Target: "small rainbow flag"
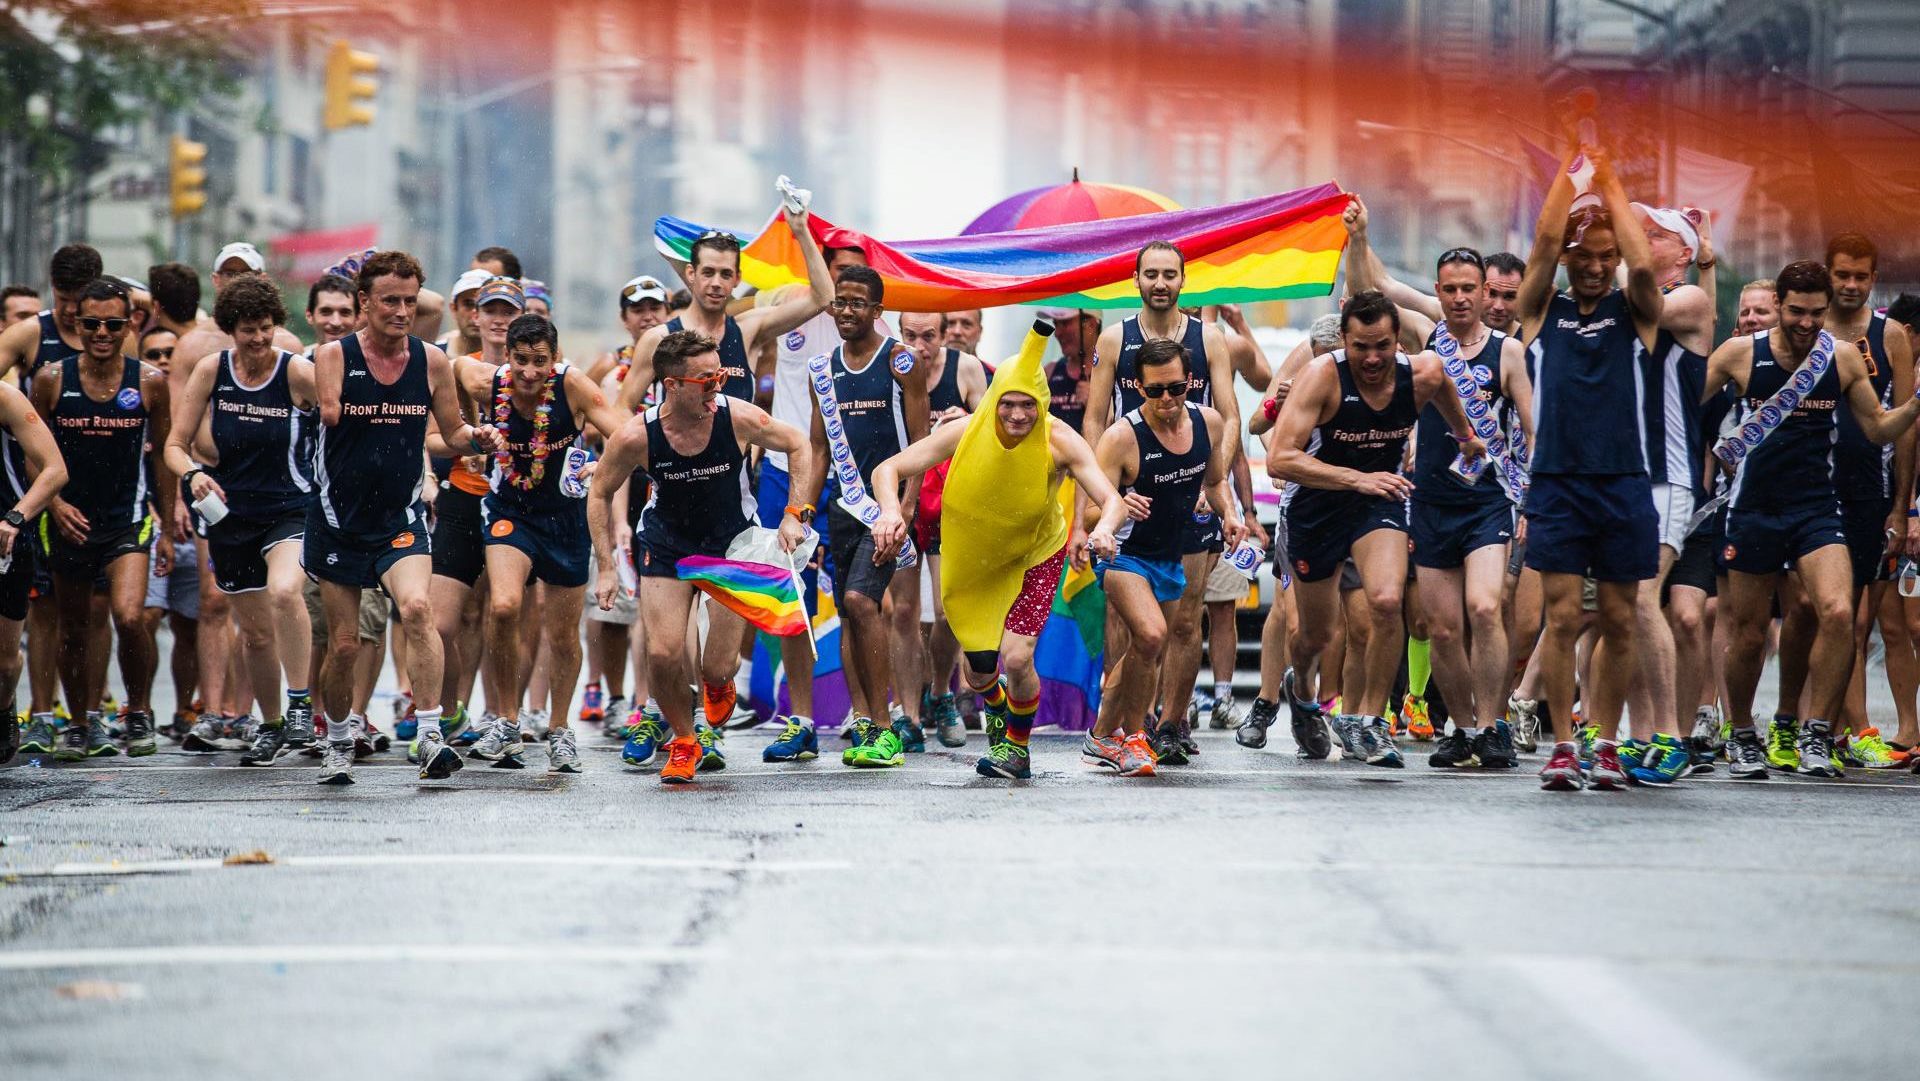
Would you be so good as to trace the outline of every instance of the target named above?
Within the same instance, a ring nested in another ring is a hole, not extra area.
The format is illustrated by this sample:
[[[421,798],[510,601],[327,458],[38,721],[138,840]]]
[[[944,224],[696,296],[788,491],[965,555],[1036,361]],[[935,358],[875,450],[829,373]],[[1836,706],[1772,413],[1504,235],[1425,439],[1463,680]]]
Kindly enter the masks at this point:
[[[783,637],[808,633],[807,615],[800,599],[791,569],[741,560],[695,555],[682,558],[676,564],[677,578],[690,582],[720,603],[762,630]]]
[[[1332,290],[1346,237],[1341,218],[1350,197],[1330,183],[1221,206],[1143,214],[1115,219],[939,239],[885,243],[812,214],[809,226],[817,242],[827,246],[861,246],[885,283],[886,307],[898,311],[934,312],[1013,304],[1039,304],[1086,308],[1130,308],[1140,303],[1131,279],[1136,252],[1151,240],[1167,240],[1179,246],[1188,262],[1183,304],[1237,303],[1326,295]],[[742,251],[742,277],[763,291],[806,279],[800,248],[777,215]],[[685,262],[693,242],[706,227],[665,215],[655,222],[656,247],[668,258]]]

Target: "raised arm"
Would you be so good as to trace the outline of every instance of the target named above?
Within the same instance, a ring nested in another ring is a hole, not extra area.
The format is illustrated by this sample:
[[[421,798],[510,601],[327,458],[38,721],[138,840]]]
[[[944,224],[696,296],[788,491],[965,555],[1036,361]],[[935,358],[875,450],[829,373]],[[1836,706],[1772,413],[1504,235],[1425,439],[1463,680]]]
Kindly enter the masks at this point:
[[[1349,241],[1345,259],[1348,293],[1353,294],[1369,290],[1384,290],[1385,284],[1393,281],[1371,247],[1368,235],[1368,215],[1363,201],[1355,194],[1343,216],[1343,223],[1348,230]],[[1422,348],[1442,312],[1437,298],[1430,298],[1435,315],[1429,317],[1422,309],[1401,305],[1399,299],[1389,296],[1401,308],[1401,340],[1404,348],[1415,350]]]
[[[1596,151],[1593,158],[1595,165],[1594,181],[1615,227],[1615,235],[1627,273],[1626,295],[1643,343],[1650,352],[1654,348],[1664,309],[1665,297],[1653,266],[1651,249],[1644,232],[1633,225],[1634,220],[1631,205],[1607,155]]]
[[[1526,266],[1514,303],[1514,313],[1522,329],[1523,342],[1530,342],[1536,334],[1552,295],[1564,248],[1569,215],[1574,194],[1573,184],[1568,172],[1575,149],[1561,162],[1549,187],[1538,219]]]
[[[747,312],[737,318],[750,352],[765,344],[771,343],[824,310],[834,297],[834,284],[824,257],[808,226],[809,214],[804,210],[797,213],[785,212],[785,220],[802,253],[810,289],[804,293],[795,290],[775,304]]]

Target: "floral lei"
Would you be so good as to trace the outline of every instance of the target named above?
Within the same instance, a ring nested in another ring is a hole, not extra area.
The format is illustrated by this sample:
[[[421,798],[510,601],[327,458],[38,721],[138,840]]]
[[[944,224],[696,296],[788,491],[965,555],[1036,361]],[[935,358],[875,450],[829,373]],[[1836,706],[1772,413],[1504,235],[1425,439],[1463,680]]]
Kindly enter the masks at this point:
[[[533,433],[528,452],[530,469],[527,475],[520,475],[514,464],[514,455],[506,448],[494,453],[495,467],[508,484],[525,491],[532,490],[540,485],[544,477],[549,453],[548,432],[557,379],[561,374],[557,367],[545,381],[533,420]],[[513,411],[511,397],[511,377],[497,380],[494,407],[494,422],[505,434]]]

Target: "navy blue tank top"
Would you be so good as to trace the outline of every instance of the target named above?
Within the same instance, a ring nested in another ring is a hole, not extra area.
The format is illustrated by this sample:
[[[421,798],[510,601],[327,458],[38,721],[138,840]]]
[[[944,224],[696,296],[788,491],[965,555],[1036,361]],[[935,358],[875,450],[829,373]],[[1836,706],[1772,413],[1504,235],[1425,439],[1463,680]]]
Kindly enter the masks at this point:
[[[1129,316],[1122,324],[1122,340],[1116,366],[1114,386],[1115,402],[1114,416],[1121,416],[1139,409],[1146,401],[1140,390],[1137,354],[1147,340],[1136,316]],[[1200,320],[1187,317],[1181,340],[1188,351],[1191,367],[1188,400],[1190,404],[1211,405],[1210,371],[1204,344],[1204,327]]]
[[[583,437],[567,395],[565,375],[571,365],[561,364],[554,369],[552,405],[549,414],[545,467],[540,482],[529,490],[510,483],[496,461],[491,473],[492,498],[505,513],[549,513],[557,511],[577,511],[584,516],[584,502],[566,494],[560,487],[568,451]],[[509,406],[504,434],[515,474],[521,477],[531,476],[534,421]],[[492,402],[497,399],[502,384],[511,379],[510,367],[502,365],[494,374],[486,421],[495,421]]]
[[[1578,303],[1565,291],[1554,296],[1531,350],[1534,379],[1534,445],[1531,450],[1531,471],[1544,474],[1613,475],[1645,473],[1647,467],[1641,442],[1643,374],[1635,344],[1639,339],[1625,293],[1616,289],[1600,300],[1591,314],[1581,315]]]
[[[845,437],[862,479],[870,488],[873,468],[908,446],[901,389],[893,371],[896,355],[906,352],[889,336],[863,370],[853,372],[845,363],[844,346],[837,346],[831,355],[830,367],[837,406],[844,427]]]
[[[235,371],[230,350],[222,350],[209,404],[211,434],[219,462],[207,470],[225,493],[229,517],[211,529],[221,530],[229,520],[254,521],[282,516],[303,509],[313,490],[310,449],[305,446],[302,411],[296,406],[289,379],[289,365],[295,354],[280,352],[270,376],[256,388],[244,385]]]
[[[1086,403],[1087,371],[1083,363],[1078,365],[1063,356],[1046,371],[1049,391],[1049,413],[1078,433],[1083,426]]]
[[[1841,500],[1871,500],[1888,498],[1892,493],[1891,481],[1893,445],[1878,446],[1868,438],[1849,408],[1838,410],[1839,437],[1834,454],[1834,482]],[[1886,315],[1875,313],[1870,315],[1866,334],[1854,343],[1861,353],[1876,397],[1884,409],[1891,406],[1893,375],[1885,345]]]
[[[1183,537],[1194,519],[1195,508],[1205,485],[1205,475],[1212,448],[1210,433],[1198,407],[1189,403],[1186,408],[1192,439],[1188,451],[1173,453],[1161,442],[1138,409],[1128,412],[1124,418],[1132,427],[1138,448],[1139,462],[1136,479],[1128,490],[1148,496],[1152,501],[1148,518],[1128,523],[1121,539],[1120,553],[1146,559],[1179,561],[1182,557]]]
[[[1408,439],[1418,420],[1411,363],[1403,353],[1395,357],[1393,392],[1385,408],[1376,410],[1364,400],[1352,374],[1343,349],[1330,353],[1339,381],[1341,401],[1333,417],[1316,428],[1306,450],[1321,462],[1362,472],[1398,473]],[[1449,435],[1442,435],[1449,452],[1457,448]]]
[[[677,548],[710,547],[725,543],[748,527],[751,496],[743,451],[736,436],[727,397],[717,397],[708,443],[696,453],[682,454],[673,448],[663,428],[660,405],[649,408],[644,414],[647,433],[647,474],[652,483],[640,521],[641,537]]]
[[[1417,503],[1452,506],[1484,506],[1507,499],[1498,481],[1483,471],[1479,484],[1468,485],[1449,468],[1460,452],[1449,425],[1435,404],[1429,402],[1419,413],[1416,430],[1412,480],[1415,487],[1412,498]],[[1464,361],[1478,386],[1477,397],[1487,403],[1492,416],[1501,417],[1507,412],[1510,403],[1503,397],[1501,377],[1501,354],[1507,335],[1489,330],[1484,344],[1474,359]],[[1450,379],[1439,393],[1457,394]],[[1426,346],[1431,350],[1434,336],[1430,335]]]
[[[40,334],[35,355],[30,363],[19,366],[17,372],[18,385],[22,392],[30,395],[32,375],[48,363],[60,362],[80,355],[81,351],[68,344],[61,335],[51,309],[38,313]],[[4,482],[0,484],[0,498],[5,498],[8,509],[31,487],[24,451],[11,435],[0,430],[0,473],[4,473]]]
[[[1731,508],[1771,513],[1835,503],[1834,450],[1838,434],[1837,412],[1843,410],[1837,362],[1827,371],[1795,410],[1758,446],[1744,457],[1734,474]],[[1752,363],[1742,403],[1751,415],[1790,379],[1794,370],[1782,366],[1771,346],[1769,331],[1753,335]]]
[[[724,318],[723,334],[717,344],[722,373],[727,377],[721,388],[721,394],[747,401],[754,401],[755,392],[754,370],[746,348],[743,335],[735,319],[730,314]],[[687,329],[681,317],[676,316],[666,324],[666,333],[672,333]]]
[[[950,348],[944,350],[944,365],[940,378],[929,387],[929,404],[931,413],[938,413],[950,408],[965,408],[966,404],[960,391],[958,376],[960,351]]]
[[[1669,331],[1658,331],[1654,350],[1648,352],[1636,336],[1634,347],[1643,388],[1641,423],[1643,458],[1651,484],[1689,483],[1689,474],[1697,471],[1703,454],[1701,401],[1706,371],[1706,358],[1683,347]]]
[[[320,508],[327,524],[335,530],[362,537],[385,538],[417,525],[425,435],[432,401],[425,342],[409,335],[407,364],[393,384],[381,384],[369,369],[357,334],[342,339],[343,373],[339,423],[320,427],[317,454]]]
[[[141,386],[141,362],[124,357],[121,381],[106,401],[96,401],[84,391],[78,354],[62,359],[62,386],[52,417],[53,434],[70,476],[60,496],[87,516],[94,533],[144,519],[147,498],[146,443],[149,413]]]

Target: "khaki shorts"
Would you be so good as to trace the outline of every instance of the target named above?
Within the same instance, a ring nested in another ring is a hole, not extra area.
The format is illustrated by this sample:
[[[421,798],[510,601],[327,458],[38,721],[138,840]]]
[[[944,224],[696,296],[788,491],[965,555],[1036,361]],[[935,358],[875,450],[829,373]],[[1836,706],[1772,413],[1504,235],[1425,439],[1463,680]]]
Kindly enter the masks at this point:
[[[603,611],[595,600],[598,586],[597,560],[590,560],[585,609],[586,618],[591,621],[629,626],[637,622],[639,611],[637,595],[629,595],[623,590],[615,589],[612,609]]]
[[[1205,582],[1204,603],[1240,602],[1248,596],[1251,585],[1250,581],[1225,558],[1219,560]]]
[[[390,604],[384,592],[378,589],[366,589],[361,591],[358,619],[358,638],[368,642],[380,642],[388,626],[391,610]],[[316,654],[325,651],[327,634],[319,583],[309,577],[303,591],[312,629],[312,646]]]

